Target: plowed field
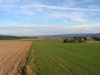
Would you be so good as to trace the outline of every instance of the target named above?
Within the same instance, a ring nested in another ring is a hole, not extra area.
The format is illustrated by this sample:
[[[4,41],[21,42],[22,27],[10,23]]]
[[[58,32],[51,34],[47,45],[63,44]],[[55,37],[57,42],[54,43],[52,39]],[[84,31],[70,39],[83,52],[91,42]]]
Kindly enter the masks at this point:
[[[31,45],[31,42],[18,41],[14,41],[12,42],[0,42],[0,75],[21,75],[21,72],[23,68],[25,66],[27,55],[28,57],[28,53]]]

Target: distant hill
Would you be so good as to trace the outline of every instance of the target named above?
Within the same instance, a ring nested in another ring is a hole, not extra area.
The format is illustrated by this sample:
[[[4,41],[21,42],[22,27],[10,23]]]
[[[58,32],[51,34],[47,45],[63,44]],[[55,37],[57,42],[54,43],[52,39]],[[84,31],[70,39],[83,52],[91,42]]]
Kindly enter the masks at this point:
[[[89,34],[64,34],[52,35],[40,36],[43,37],[73,37],[77,36],[88,37],[100,37],[100,33],[93,33]]]
[[[0,40],[8,40],[15,39],[19,39],[32,38],[45,37],[43,38],[50,37],[73,37],[77,36],[88,37],[100,37],[100,33],[92,33],[90,34],[63,34],[53,35],[49,35],[37,36],[33,37],[35,36],[17,36],[5,35],[0,35]]]
[[[11,40],[16,39],[20,39],[20,37],[7,35],[0,35],[0,40]]]

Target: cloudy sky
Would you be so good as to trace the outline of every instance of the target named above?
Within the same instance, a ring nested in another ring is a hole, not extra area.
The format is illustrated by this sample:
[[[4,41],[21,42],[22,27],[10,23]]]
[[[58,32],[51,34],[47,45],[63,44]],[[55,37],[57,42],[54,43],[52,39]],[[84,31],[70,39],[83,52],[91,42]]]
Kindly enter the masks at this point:
[[[85,33],[100,33],[100,0],[0,0],[0,34],[9,35],[13,35],[22,36],[20,35],[28,36],[43,35],[62,34]]]

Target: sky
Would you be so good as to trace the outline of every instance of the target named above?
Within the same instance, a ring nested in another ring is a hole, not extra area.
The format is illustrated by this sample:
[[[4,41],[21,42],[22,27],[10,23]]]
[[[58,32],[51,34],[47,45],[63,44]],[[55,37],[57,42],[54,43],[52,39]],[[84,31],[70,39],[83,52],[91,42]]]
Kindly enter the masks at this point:
[[[82,34],[93,33],[100,33],[100,0],[0,0],[0,35],[7,35],[24,36],[29,36],[46,35],[63,34],[77,34],[84,33]]]

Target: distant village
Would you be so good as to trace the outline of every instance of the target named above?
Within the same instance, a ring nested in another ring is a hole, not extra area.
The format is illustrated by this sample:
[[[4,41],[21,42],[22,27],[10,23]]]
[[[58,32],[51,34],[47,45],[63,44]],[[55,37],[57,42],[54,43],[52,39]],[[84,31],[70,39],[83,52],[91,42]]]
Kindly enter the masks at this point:
[[[70,39],[79,40],[87,40],[88,41],[95,40],[91,37],[67,37],[65,38],[56,38],[59,39],[69,39],[72,40]]]
[[[75,40],[79,40],[77,41],[81,40],[90,41],[97,40],[95,41],[100,41],[100,37],[81,37],[75,36],[77,37],[64,37],[66,38],[60,37],[56,39],[68,39],[73,40],[71,39]]]
[[[33,37],[29,37],[25,36],[27,37],[23,37],[19,36],[21,37],[13,36],[8,36],[0,35],[0,40],[8,40],[21,39],[36,39],[40,38],[49,39],[66,39],[73,40],[71,39],[75,40],[80,41],[78,40],[90,41],[97,40],[95,41],[100,41],[100,37],[92,37],[78,36],[69,37],[61,36],[62,37],[56,36],[43,36]]]

